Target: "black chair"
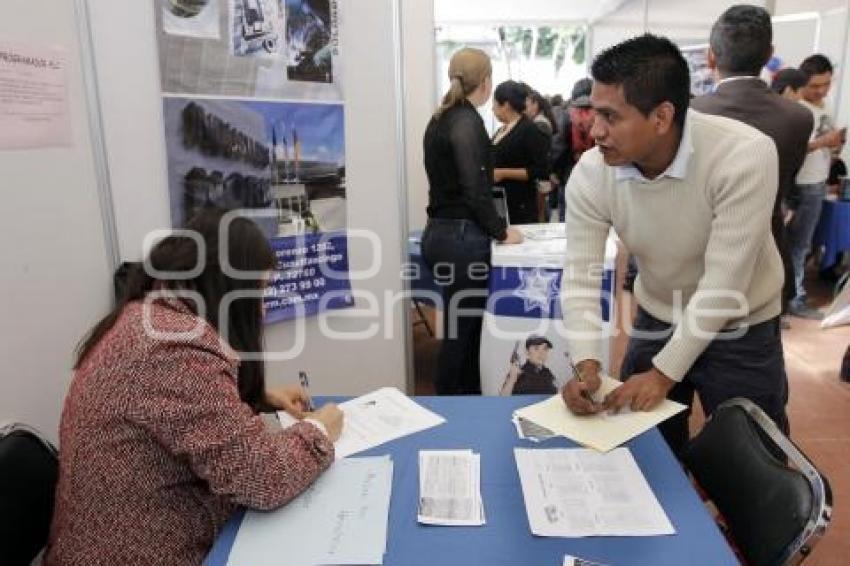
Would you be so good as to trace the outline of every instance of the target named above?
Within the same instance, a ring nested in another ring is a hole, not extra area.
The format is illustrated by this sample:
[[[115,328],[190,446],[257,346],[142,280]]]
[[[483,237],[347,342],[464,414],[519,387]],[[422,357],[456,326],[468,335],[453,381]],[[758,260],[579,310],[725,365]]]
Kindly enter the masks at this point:
[[[720,405],[697,436],[687,446],[683,455],[684,462],[724,519],[732,539],[747,563],[753,566],[797,564],[805,558],[824,533],[831,518],[832,497],[828,481],[760,408],[749,400],[737,398]]]
[[[0,564],[13,566],[30,564],[47,542],[54,503],[54,493],[58,475],[57,450],[35,430],[25,425],[15,423],[0,427]]]

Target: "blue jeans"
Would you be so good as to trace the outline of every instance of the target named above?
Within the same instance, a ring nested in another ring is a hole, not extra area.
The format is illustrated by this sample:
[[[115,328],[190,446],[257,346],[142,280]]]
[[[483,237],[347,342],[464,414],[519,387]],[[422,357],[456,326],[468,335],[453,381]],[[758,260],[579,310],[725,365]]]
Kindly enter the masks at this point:
[[[491,239],[473,220],[430,218],[426,226],[421,243],[423,258],[434,274],[437,285],[442,288],[443,302],[443,336],[439,355],[435,388],[438,395],[481,394],[479,358],[483,311],[486,304],[487,277],[491,255]],[[460,294],[456,310],[451,309],[452,299]],[[464,316],[459,316],[458,311],[464,312]]]
[[[799,204],[788,227],[787,234],[788,247],[794,272],[794,278],[795,290],[792,302],[803,305],[807,296],[803,283],[804,279],[806,257],[811,249],[812,239],[816,227],[820,217],[823,200],[826,195],[826,182],[812,184],[798,185],[799,197]]]

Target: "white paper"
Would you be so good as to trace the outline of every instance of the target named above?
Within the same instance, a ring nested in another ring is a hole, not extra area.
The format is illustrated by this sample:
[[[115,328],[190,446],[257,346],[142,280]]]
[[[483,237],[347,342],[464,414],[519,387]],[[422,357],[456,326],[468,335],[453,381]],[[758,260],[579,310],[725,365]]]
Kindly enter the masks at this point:
[[[619,448],[605,454],[587,449],[529,449],[515,448],[515,455],[528,517],[532,533],[539,536],[568,537],[603,536],[647,536],[675,534],[673,527],[627,448]]]
[[[564,556],[563,566],[606,566],[602,563],[596,562],[569,555]]]
[[[476,526],[483,525],[485,521],[480,491],[480,455],[467,450],[440,451],[436,450],[424,450],[419,452],[419,490],[418,521],[425,524],[457,526],[461,525]]]
[[[575,415],[567,407],[559,393],[546,400],[517,410],[513,415],[531,422],[557,435],[566,437],[580,444],[603,452],[613,449],[664,421],[685,409],[685,405],[668,400],[663,401],[651,411],[632,411],[625,409],[617,413],[602,412],[595,415]],[[594,394],[594,400],[600,401],[610,392],[623,384],[607,376],[603,376],[601,388]]]
[[[68,107],[67,58],[65,49],[44,46],[40,44],[0,41],[0,149],[24,149],[71,145],[71,127]]]
[[[358,458],[335,462],[310,488],[288,504],[273,512],[248,511],[241,525],[230,553],[228,566],[288,566],[360,564],[382,564],[386,546],[387,528],[393,469],[392,461],[385,457]]]
[[[172,35],[206,39],[220,39],[220,13],[218,0],[208,0],[205,6],[201,7],[197,13],[182,6],[181,0],[162,0],[163,32]],[[187,3],[190,9],[199,0],[193,0]]]
[[[368,394],[343,402],[339,406],[344,415],[342,434],[335,444],[336,459],[341,459],[398,438],[424,430],[443,423],[445,419],[418,404],[395,388],[382,388]],[[297,421],[288,414],[282,411],[278,413],[281,425],[285,428]]]

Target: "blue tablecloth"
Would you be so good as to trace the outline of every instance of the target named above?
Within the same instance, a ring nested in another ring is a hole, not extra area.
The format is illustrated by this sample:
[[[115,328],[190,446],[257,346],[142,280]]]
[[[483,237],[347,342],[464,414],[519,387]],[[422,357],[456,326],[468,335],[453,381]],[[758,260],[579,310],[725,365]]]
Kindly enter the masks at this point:
[[[565,439],[554,439],[537,445],[518,439],[509,417],[516,408],[541,400],[542,396],[515,396],[511,397],[418,397],[416,401],[447,418],[446,424],[392,442],[363,453],[367,455],[389,454],[395,464],[385,565],[426,566],[472,565],[561,566],[565,553],[610,564],[695,565],[733,565],[737,561],[660,434],[654,429],[630,441],[627,445],[676,530],[676,535],[651,537],[546,538],[533,536],[530,531],[512,447],[566,447],[575,445]],[[481,489],[487,524],[481,527],[448,527],[426,526],[417,523],[418,473],[417,451],[421,449],[467,449],[471,449],[481,454]],[[206,561],[211,566],[224,566],[242,517],[241,512],[229,522]],[[281,564],[286,564],[286,545],[281,543]]]
[[[824,250],[820,265],[821,269],[826,269],[832,266],[837,262],[842,251],[850,251],[850,202],[825,200],[823,206],[819,221],[813,237],[813,249],[823,246]]]

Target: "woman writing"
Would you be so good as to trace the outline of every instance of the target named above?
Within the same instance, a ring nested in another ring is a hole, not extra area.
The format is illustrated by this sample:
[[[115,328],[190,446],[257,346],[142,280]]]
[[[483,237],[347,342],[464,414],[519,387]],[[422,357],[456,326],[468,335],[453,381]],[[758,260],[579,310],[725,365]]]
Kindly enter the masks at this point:
[[[81,345],[60,425],[60,472],[46,564],[200,564],[232,512],[239,506],[267,510],[280,507],[305,490],[334,459],[333,441],[340,436],[342,413],[331,404],[305,416],[305,393],[296,387],[265,388],[262,358],[262,294],[267,278],[256,276],[275,268],[275,257],[263,234],[252,221],[237,217],[225,223],[223,212],[208,208],[186,226],[197,237],[169,236],[152,249],[145,268],[131,274],[124,297],[114,311],[97,324]],[[258,414],[259,409],[284,409],[304,420],[283,431],[268,430]],[[219,262],[219,254],[229,262],[226,270]],[[219,241],[219,228],[227,239]]]
[[[502,83],[495,89],[493,108],[494,115],[503,125],[496,133],[493,139],[494,181],[505,188],[510,220],[512,224],[527,224],[539,222],[537,181],[547,181],[549,176],[549,138],[525,115],[527,90],[522,84],[510,80]]]
[[[428,222],[422,237],[422,251],[425,262],[448,283],[443,286],[444,332],[438,363],[436,390],[438,394],[480,394],[480,379],[478,362],[481,327],[492,241],[520,243],[523,235],[498,216],[492,200],[492,168],[490,143],[482,120],[476,109],[489,99],[492,86],[490,58],[483,51],[465,47],[454,54],[449,65],[450,88],[428,125],[424,138],[424,160],[429,182]]]

